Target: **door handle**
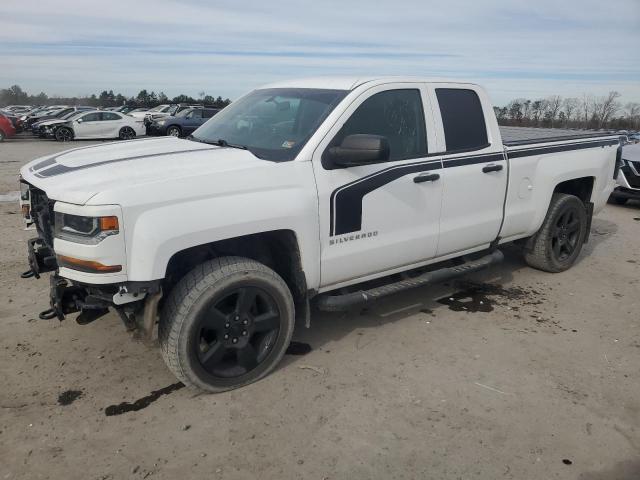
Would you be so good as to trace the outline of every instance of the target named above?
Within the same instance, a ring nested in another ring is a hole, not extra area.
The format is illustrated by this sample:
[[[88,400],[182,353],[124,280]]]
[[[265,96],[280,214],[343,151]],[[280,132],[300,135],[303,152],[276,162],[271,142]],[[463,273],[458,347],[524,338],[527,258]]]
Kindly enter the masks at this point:
[[[441,175],[433,173],[435,174],[422,174],[417,176],[413,178],[414,183],[431,182],[438,180],[440,176]]]
[[[484,173],[488,173],[493,172],[500,171],[504,168],[503,167],[502,165],[489,164],[489,165],[484,166],[482,170]]]

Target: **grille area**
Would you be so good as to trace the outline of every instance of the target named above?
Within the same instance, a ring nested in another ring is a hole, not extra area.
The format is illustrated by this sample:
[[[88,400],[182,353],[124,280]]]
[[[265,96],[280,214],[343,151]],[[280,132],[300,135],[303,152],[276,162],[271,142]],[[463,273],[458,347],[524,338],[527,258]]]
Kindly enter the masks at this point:
[[[53,249],[53,243],[54,201],[51,201],[46,195],[44,191],[31,187],[30,188],[31,214],[35,224],[39,237],[44,241],[45,245]]]

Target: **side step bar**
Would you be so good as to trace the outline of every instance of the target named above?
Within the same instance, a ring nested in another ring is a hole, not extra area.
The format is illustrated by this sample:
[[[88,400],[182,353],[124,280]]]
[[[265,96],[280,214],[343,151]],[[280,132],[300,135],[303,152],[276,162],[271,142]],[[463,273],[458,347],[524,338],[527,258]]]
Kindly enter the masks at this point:
[[[367,290],[362,290],[355,292],[335,295],[327,294],[319,296],[317,300],[317,308],[323,311],[343,311],[357,304],[375,300],[382,297],[417,287],[445,281],[486,268],[503,260],[504,256],[501,251],[496,250],[476,260],[472,260],[460,265],[436,270],[424,273],[416,277],[403,280]]]

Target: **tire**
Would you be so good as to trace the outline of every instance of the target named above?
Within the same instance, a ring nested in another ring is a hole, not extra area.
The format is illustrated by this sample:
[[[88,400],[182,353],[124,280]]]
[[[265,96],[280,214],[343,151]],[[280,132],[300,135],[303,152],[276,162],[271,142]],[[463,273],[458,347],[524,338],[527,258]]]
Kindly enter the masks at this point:
[[[3,142],[5,140],[6,136],[6,135],[4,131],[0,129],[0,142]]]
[[[70,129],[66,127],[61,127],[56,130],[55,135],[55,140],[64,142],[73,140],[74,136],[73,131]]]
[[[214,393],[233,389],[255,382],[273,371],[283,356],[290,342],[294,327],[295,308],[292,296],[286,284],[278,274],[261,263],[243,257],[221,257],[201,264],[182,278],[167,297],[160,318],[158,335],[163,357],[168,367],[185,385]]]
[[[618,204],[619,205],[624,205],[627,203],[628,199],[628,198],[613,196],[615,197],[612,197],[614,203]]]
[[[119,134],[119,139],[122,140],[128,140],[132,139],[136,137],[136,134],[132,127],[125,126],[120,129]]]
[[[529,239],[525,247],[525,260],[529,266],[546,272],[557,273],[569,269],[575,262],[580,252],[587,233],[588,219],[586,208],[581,200],[575,196],[566,194],[554,194],[551,201],[547,214],[539,231]]]
[[[176,126],[170,126],[167,130],[167,136],[169,136],[180,137],[182,134],[180,127]]]

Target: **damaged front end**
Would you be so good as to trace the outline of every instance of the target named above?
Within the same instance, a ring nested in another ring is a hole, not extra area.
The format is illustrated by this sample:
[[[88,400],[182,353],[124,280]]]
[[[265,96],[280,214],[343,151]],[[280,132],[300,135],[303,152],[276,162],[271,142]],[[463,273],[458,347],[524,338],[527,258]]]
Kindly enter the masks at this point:
[[[161,281],[139,282],[124,282],[101,284],[87,283],[62,277],[59,273],[61,267],[69,268],[67,261],[68,257],[57,255],[54,249],[54,237],[56,217],[54,210],[55,201],[49,199],[45,193],[21,180],[20,205],[27,228],[34,227],[38,235],[27,241],[29,270],[21,274],[22,278],[40,278],[41,274],[50,273],[50,285],[49,308],[39,314],[39,318],[45,320],[57,319],[62,321],[67,315],[80,312],[75,321],[82,325],[90,323],[105,315],[112,309],[116,311],[128,330],[141,330],[146,338],[151,338],[157,317],[157,306],[161,296]],[[105,266],[95,262],[86,261],[73,267],[83,269],[83,264]],[[111,219],[115,217],[105,217]]]

